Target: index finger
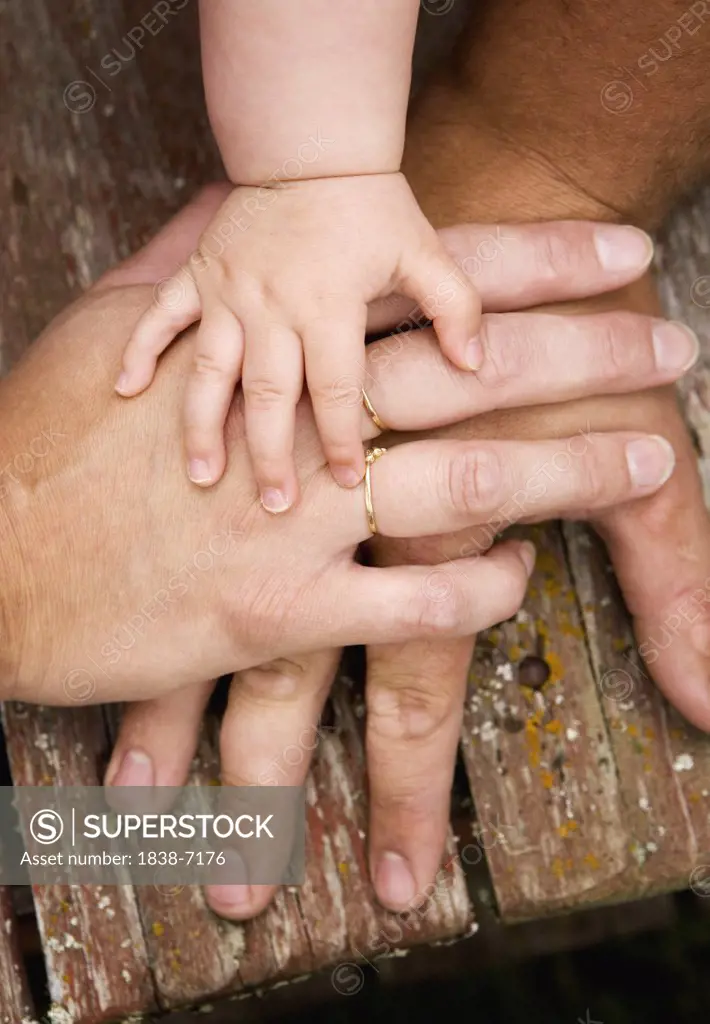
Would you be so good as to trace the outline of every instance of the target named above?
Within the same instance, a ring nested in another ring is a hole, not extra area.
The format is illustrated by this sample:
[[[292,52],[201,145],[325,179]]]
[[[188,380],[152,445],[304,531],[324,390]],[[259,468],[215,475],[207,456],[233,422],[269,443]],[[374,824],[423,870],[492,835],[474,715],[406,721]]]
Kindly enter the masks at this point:
[[[484,310],[500,312],[527,308],[545,303],[580,299],[617,289],[639,278],[647,269],[653,256],[653,243],[649,235],[635,227],[577,221],[559,221],[526,225],[458,225],[439,230],[440,238],[461,269],[473,282],[481,297]],[[371,304],[367,330],[374,333],[398,326],[403,330],[422,325],[424,319],[412,300],[400,295]]]

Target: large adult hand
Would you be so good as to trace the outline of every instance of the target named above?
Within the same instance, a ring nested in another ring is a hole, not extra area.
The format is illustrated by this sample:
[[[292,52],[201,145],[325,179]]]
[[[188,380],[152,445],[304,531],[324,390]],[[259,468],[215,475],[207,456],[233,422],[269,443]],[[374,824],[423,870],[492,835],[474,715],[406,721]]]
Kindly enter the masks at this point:
[[[443,607],[427,594],[425,567],[381,570],[356,563],[356,547],[370,535],[362,489],[344,491],[329,476],[308,403],[299,407],[299,465],[304,497],[288,516],[272,517],[260,505],[245,446],[242,402],[236,398],[227,424],[233,467],[214,494],[196,490],[182,479],[180,441],[174,428],[190,345],[177,345],[165,360],[162,382],[126,407],[111,395],[107,384],[126,334],[151,295],[148,287],[99,292],[83,300],[51,325],[26,359],[1,386],[2,464],[10,465],[18,452],[35,452],[34,438],[47,439],[43,454],[5,484],[2,539],[6,674],[5,697],[48,703],[70,703],[80,687],[97,702],[156,696],[204,678],[325,647],[436,635],[464,635],[508,616],[521,602],[533,557],[519,542],[502,545],[483,559],[462,561],[457,595]],[[423,442],[394,447],[372,470],[379,529],[393,537],[434,533],[467,525],[481,515],[477,501],[496,502],[522,485],[529,460],[551,458],[551,444],[472,447],[468,444]],[[611,468],[597,497],[602,504],[658,486],[673,462],[663,443],[621,435],[600,440],[596,451],[579,459],[579,474],[602,475],[596,454],[607,456]],[[656,452],[657,477],[632,482],[625,461],[627,448],[637,442]],[[450,420],[457,382],[441,373],[434,404],[444,422]],[[550,488],[550,509],[569,496],[568,480]],[[413,370],[424,389],[427,363],[413,355]],[[363,439],[376,432],[363,410]],[[580,477],[574,501],[588,493]]]
[[[694,724],[710,730],[710,608],[707,597],[710,574],[710,529],[692,445],[678,410],[674,387],[665,387],[623,395],[603,394],[567,403],[498,411],[447,429],[448,436],[477,438],[569,436],[573,430],[647,429],[660,432],[673,444],[677,466],[666,487],[639,502],[622,503],[601,513],[590,510],[589,520],[606,541],[633,622],[641,656],[649,654],[648,670],[668,698]],[[419,892],[438,866],[446,831],[450,784],[461,721],[463,693],[474,640],[430,641],[379,646],[368,653],[369,720],[368,759],[372,772],[371,794],[370,861],[381,900],[394,909],[402,907],[413,887]],[[575,216],[613,218],[620,198],[617,182],[623,171],[617,151],[608,158],[606,177],[595,178],[593,196],[575,187],[572,167],[585,163],[591,133],[564,134],[556,158],[547,135],[533,151],[516,134],[516,122],[501,132],[488,128],[489,120],[478,108],[474,87],[464,75],[456,85],[440,84],[424,99],[409,129],[409,159],[405,164],[419,201],[434,222],[528,220]],[[511,61],[494,52],[512,42],[508,21],[500,24],[497,40],[481,36],[477,68],[485,67],[499,87],[517,93],[521,109],[531,112],[530,91],[538,74],[511,77]],[[449,545],[460,551],[461,539],[406,541],[378,540],[374,554],[380,564],[440,562]],[[648,278],[631,287],[572,308],[576,311],[630,310],[659,316],[659,307]],[[413,738],[393,735],[405,708],[419,704],[429,708],[429,727]],[[636,200],[663,204],[667,201],[651,187],[656,150],[649,144],[636,150],[646,167]],[[495,345],[486,356],[512,375],[530,373],[530,361]],[[608,338],[606,351],[623,367],[638,354]],[[666,628],[680,619],[679,641],[668,645]],[[504,277],[512,254],[504,248],[498,261]],[[486,109],[500,109],[495,96],[489,95]],[[688,618],[679,613],[695,595]],[[566,106],[553,103],[556,114]],[[578,109],[568,112],[579,121]],[[555,258],[552,244],[546,256]],[[523,18],[525,5],[516,5]]]
[[[684,332],[665,327],[667,351],[675,356],[677,371],[656,365],[655,353],[663,350],[660,322],[632,317],[569,320],[513,315],[487,317],[487,330],[501,361],[496,375],[490,363],[485,381],[454,372],[441,360],[426,333],[387,340],[372,351],[371,397],[382,417],[395,428],[432,427],[442,422],[439,400],[446,388],[449,416],[457,419],[469,413],[533,402],[541,391],[552,402],[600,390],[624,389],[675,376],[692,360],[694,345]],[[606,281],[619,285],[648,263],[648,244],[642,235],[611,233],[605,241],[627,256],[627,269],[608,273],[600,264],[591,226],[564,224],[484,232],[472,227],[446,232],[447,243],[461,261],[480,268],[476,279],[489,309],[579,295],[581,289],[600,291]],[[226,782],[255,783],[273,781],[273,765],[278,763],[280,781],[300,783],[308,767],[304,759],[290,769],[281,755],[285,747],[311,737],[331,681],[337,654],[325,652],[248,670],[235,677],[221,733],[222,772]],[[441,666],[437,663],[430,692],[413,703],[377,688],[377,678],[370,698],[369,759],[371,791],[375,798],[373,828],[378,820],[378,792],[394,785],[394,798],[409,782],[408,766],[422,756],[429,773],[429,792],[442,799],[427,802],[428,824],[423,813],[416,816],[418,837],[426,823],[428,843],[418,843],[423,854],[415,864],[416,884],[424,885],[435,872],[440,850],[437,836],[445,830],[453,750],[457,737],[456,719],[446,715],[445,732],[430,729],[431,714],[440,718],[452,695],[439,689]],[[108,774],[110,783],[176,785],[183,781],[192,757],[199,720],[212,684],[183,690],[179,701],[169,698],[133,706],[126,716]],[[486,494],[481,485],[472,495],[480,523],[489,520],[512,492],[504,474],[520,472],[529,480],[539,462],[517,444],[502,465],[501,492]],[[380,897],[390,906],[402,906],[411,894],[402,879],[395,843],[385,848],[373,846],[373,872]],[[596,484],[590,461],[577,473],[558,475],[566,494],[556,498],[559,510],[577,511],[600,500],[609,482]],[[265,887],[227,887],[207,893],[214,907],[231,917],[247,917],[264,907],[272,892]],[[630,361],[625,369],[613,362],[614,351],[629,344]],[[505,265],[498,257],[494,242],[503,235],[507,240]],[[516,375],[505,370],[525,357],[529,372]],[[434,575],[424,580],[432,598],[440,597]],[[378,310],[380,326],[395,308],[394,304]],[[391,389],[398,374],[404,374],[401,394]],[[404,799],[397,818],[410,821]],[[545,516],[550,508],[546,501],[535,510]],[[584,444],[579,435],[572,445],[580,452]],[[556,441],[549,455],[565,449]],[[434,641],[428,663],[439,653]],[[625,501],[624,487],[613,500]],[[377,731],[385,730],[378,749]],[[429,512],[430,528],[439,529]]]

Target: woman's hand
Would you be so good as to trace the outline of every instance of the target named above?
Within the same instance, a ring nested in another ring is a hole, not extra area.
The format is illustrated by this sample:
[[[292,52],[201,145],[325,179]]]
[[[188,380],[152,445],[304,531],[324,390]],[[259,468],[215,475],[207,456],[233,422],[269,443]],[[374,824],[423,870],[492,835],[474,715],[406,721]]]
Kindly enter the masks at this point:
[[[531,562],[518,543],[509,542],[484,555],[459,560],[456,587],[444,603],[428,591],[428,567],[374,569],[355,563],[356,546],[370,536],[362,488],[341,490],[328,472],[308,404],[299,409],[299,460],[304,500],[288,516],[275,519],[261,509],[245,449],[242,403],[236,399],[228,422],[234,469],[217,492],[194,491],[173,472],[181,459],[180,446],[166,424],[178,401],[185,354],[178,348],[166,358],[164,381],[129,408],[109,395],[106,376],[130,321],[147,297],[145,287],[131,292],[104,292],[85,301],[48,332],[5,384],[6,404],[21,402],[2,439],[6,458],[48,423],[61,426],[62,440],[22,478],[7,483],[5,550],[8,563],[22,565],[21,579],[15,575],[11,644],[20,635],[26,642],[10,677],[15,680],[10,696],[50,703],[70,702],[72,679],[94,679],[96,701],[157,696],[203,675],[215,676],[327,646],[404,641],[424,636],[466,636],[511,615],[521,603]],[[396,538],[436,535],[488,522],[512,502],[512,518],[521,518],[532,500],[537,515],[547,517],[564,510],[601,509],[653,492],[669,477],[673,463],[670,447],[661,439],[622,433],[548,441],[497,442],[421,441],[395,445],[371,468],[375,511],[381,535]],[[393,428],[423,429],[471,416],[492,403],[502,408],[534,397],[536,380],[550,399],[563,400],[605,383],[629,389],[672,378],[687,362],[692,348],[685,333],[664,325],[679,356],[677,371],[655,364],[652,321],[633,318],[549,321],[541,332],[537,315],[515,315],[510,338],[500,337],[508,360],[528,359],[540,369],[524,384],[501,373],[484,384],[450,366],[428,331],[412,339],[398,356],[408,400],[397,399],[397,375],[374,386],[377,363],[388,341],[370,346],[367,362],[375,404]],[[638,357],[626,367],[608,365],[587,383],[591,352],[611,335]],[[529,496],[530,475],[568,448],[574,457]],[[378,432],[363,409],[360,424],[364,442]],[[99,324],[105,325],[100,346],[93,340]]]

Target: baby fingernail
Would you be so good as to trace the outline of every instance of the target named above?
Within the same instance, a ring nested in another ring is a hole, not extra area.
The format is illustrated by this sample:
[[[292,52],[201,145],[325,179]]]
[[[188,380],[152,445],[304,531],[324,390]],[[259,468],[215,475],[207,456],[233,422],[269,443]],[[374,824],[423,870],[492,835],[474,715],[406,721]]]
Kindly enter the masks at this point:
[[[478,370],[482,365],[484,358],[483,344],[477,335],[467,343],[465,359],[468,366],[472,371]]]
[[[200,485],[205,485],[212,482],[213,476],[208,462],[202,459],[190,459],[188,465],[188,476],[191,482]]]
[[[353,488],[359,485],[363,476],[350,466],[338,465],[331,466],[333,476],[338,484],[346,488]]]
[[[625,452],[629,473],[634,486],[641,487],[659,486],[666,482],[673,470],[675,463],[675,456],[673,448],[668,441],[659,436],[650,436],[627,443]]]
[[[261,494],[261,502],[264,509],[268,512],[274,514],[285,512],[290,507],[290,503],[285,494],[281,491],[275,488],[265,488]]]
[[[643,268],[650,263],[654,250],[653,241],[644,231],[630,226],[616,226],[608,225],[599,227],[595,230],[594,242],[600,264],[606,270],[613,272],[625,272]]]
[[[119,377],[115,384],[115,390],[119,393],[123,393],[128,389],[129,378],[127,372],[122,372]]]
[[[386,851],[381,856],[375,879],[375,886],[379,899],[388,907],[404,907],[416,896],[416,885],[413,875],[405,858],[396,852]]]
[[[686,371],[695,364],[700,351],[699,339],[691,329],[682,323],[660,321],[653,327],[652,334],[656,364],[659,369],[672,371],[679,370]]]

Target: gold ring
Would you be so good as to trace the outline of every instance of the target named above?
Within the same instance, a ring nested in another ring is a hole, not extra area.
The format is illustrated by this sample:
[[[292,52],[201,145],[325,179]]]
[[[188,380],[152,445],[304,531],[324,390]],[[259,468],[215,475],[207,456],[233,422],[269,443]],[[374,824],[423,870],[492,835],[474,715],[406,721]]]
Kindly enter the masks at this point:
[[[371,418],[375,426],[382,431],[386,430],[387,428],[383,421],[380,418],[374,408],[364,388],[362,390],[362,400],[365,409]]]
[[[374,447],[366,449],[365,456],[366,467],[365,474],[365,505],[368,524],[371,534],[374,535],[378,532],[372,497],[371,468],[375,461],[385,454],[388,449],[382,448]]]

